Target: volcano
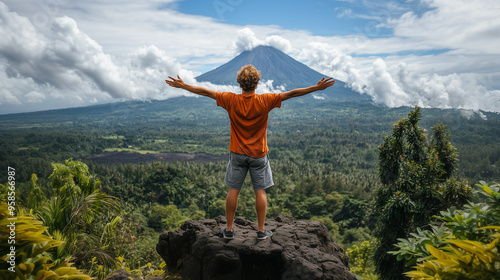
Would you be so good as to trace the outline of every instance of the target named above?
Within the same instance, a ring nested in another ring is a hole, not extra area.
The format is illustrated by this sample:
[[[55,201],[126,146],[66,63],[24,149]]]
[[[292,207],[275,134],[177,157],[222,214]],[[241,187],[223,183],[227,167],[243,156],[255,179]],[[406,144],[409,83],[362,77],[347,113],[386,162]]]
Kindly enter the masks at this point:
[[[251,50],[243,52],[228,62],[215,69],[195,78],[199,81],[207,81],[214,84],[237,85],[236,81],[237,73],[243,65],[253,64],[261,73],[261,81],[272,80],[274,86],[284,85],[287,90],[299,87],[307,87],[316,82],[323,77],[326,76],[308,67],[304,64],[295,60],[278,49],[268,46],[258,46]]]
[[[209,82],[220,85],[238,85],[236,81],[237,73],[243,65],[253,64],[261,73],[261,81],[265,81],[272,80],[275,88],[278,86],[284,86],[286,90],[307,87],[315,84],[323,77],[329,76],[316,71],[289,56],[283,52],[273,47],[267,46],[258,46],[250,50],[243,52],[228,62],[216,68],[197,77],[196,80],[200,82]],[[366,101],[372,101],[369,97],[355,92],[348,88],[344,82],[336,80],[336,84],[332,87],[320,93],[336,99]]]

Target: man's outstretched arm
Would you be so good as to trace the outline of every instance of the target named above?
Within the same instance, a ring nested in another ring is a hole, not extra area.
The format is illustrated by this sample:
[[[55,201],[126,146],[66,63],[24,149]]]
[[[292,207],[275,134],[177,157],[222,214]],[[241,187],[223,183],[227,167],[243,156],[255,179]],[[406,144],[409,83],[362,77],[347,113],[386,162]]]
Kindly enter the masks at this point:
[[[281,93],[282,95],[282,101],[286,100],[290,98],[302,96],[319,90],[323,90],[333,85],[335,82],[332,77],[326,79],[323,77],[316,85],[305,88],[293,89],[295,90],[288,91]]]
[[[172,79],[170,80],[165,80],[168,85],[176,88],[180,88],[191,92],[199,95],[206,96],[211,98],[216,99],[216,91],[197,86],[194,86],[187,84],[177,75],[177,79],[174,78],[170,76],[168,78]]]

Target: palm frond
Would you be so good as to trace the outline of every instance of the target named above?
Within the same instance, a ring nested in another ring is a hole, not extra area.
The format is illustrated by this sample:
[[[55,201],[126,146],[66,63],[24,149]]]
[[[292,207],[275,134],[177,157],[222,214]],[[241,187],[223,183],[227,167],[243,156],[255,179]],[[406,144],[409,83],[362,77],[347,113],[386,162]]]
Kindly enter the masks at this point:
[[[86,224],[90,224],[94,220],[100,217],[104,210],[115,212],[119,212],[119,205],[117,199],[101,192],[98,190],[94,190],[90,195],[86,196],[81,196],[73,197],[74,201],[70,213],[69,221],[65,227],[64,232],[76,226],[76,224]]]
[[[60,199],[57,197],[52,197],[49,201],[44,203],[40,208],[37,213],[37,214],[43,222],[45,226],[49,228],[49,233],[51,234],[57,230],[62,231],[65,227],[67,223],[67,209],[69,208],[68,201]]]

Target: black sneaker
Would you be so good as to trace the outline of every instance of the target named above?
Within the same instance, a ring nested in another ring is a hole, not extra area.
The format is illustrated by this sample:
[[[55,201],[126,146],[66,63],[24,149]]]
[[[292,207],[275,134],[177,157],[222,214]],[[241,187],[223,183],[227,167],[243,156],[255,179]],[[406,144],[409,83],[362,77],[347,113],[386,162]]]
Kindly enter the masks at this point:
[[[263,240],[267,239],[267,238],[272,236],[274,234],[270,231],[266,230],[264,232],[260,231],[257,232],[257,239],[259,240]]]
[[[224,239],[234,239],[234,230],[232,231],[227,231],[225,226],[221,229],[221,233],[223,234]]]

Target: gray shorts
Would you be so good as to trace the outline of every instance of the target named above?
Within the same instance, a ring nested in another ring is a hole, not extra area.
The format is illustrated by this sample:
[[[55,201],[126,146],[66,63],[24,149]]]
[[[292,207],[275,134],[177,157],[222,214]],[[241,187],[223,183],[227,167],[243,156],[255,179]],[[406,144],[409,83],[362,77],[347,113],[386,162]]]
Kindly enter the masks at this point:
[[[250,171],[250,175],[254,190],[261,190],[266,189],[274,185],[272,177],[272,173],[268,155],[263,157],[255,158],[240,154],[230,152],[229,161],[225,177],[225,183],[231,188],[237,190],[241,190],[244,181],[248,171]]]

